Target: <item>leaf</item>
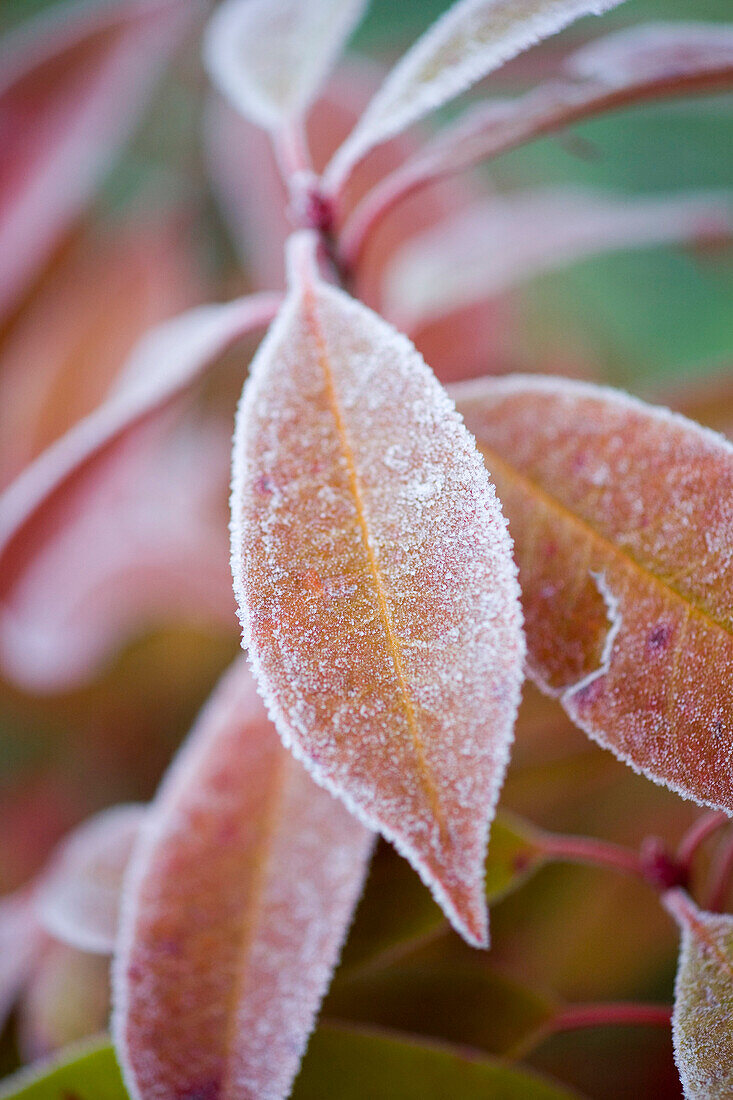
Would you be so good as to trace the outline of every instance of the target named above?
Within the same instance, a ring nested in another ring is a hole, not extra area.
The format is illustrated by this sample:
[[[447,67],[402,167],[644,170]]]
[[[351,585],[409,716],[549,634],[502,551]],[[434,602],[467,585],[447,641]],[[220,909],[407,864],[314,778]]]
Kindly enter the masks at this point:
[[[486,942],[486,912],[481,882],[488,826],[504,774],[522,675],[523,646],[515,577],[504,521],[473,444],[447,398],[410,343],[367,308],[320,280],[307,262],[312,237],[304,232],[291,240],[291,293],[257,355],[238,411],[233,465],[232,564],[246,647],[280,735],[318,780],[409,857],[459,931],[475,944]]]
[[[43,691],[68,687],[87,678],[125,633],[166,604],[166,612],[192,607],[196,615],[230,615],[224,556],[219,554],[220,521],[215,504],[219,470],[225,462],[228,429],[214,419],[183,425],[176,435],[169,417],[180,414],[174,403],[236,340],[269,320],[280,297],[258,294],[221,305],[201,306],[153,329],[139,342],[109,398],[40,456],[0,498],[0,660],[7,675],[21,685]],[[163,563],[161,572],[138,573],[145,532],[148,561]],[[132,577],[138,589],[135,602],[119,577]],[[63,641],[54,635],[53,615]],[[116,575],[115,584],[99,584]],[[119,507],[122,489],[126,506]]]
[[[446,1097],[459,1097],[463,1100],[569,1100],[577,1094],[533,1072],[470,1052],[456,1051],[447,1046],[419,1042],[403,1037],[340,1026],[321,1026],[314,1036],[293,1094],[293,1100],[321,1100],[329,1095],[344,1100],[372,1100],[376,1097],[388,1097],[392,1100],[442,1100]]]
[[[558,32],[580,17],[590,14],[598,15],[617,5],[619,0],[502,0],[458,0],[409,50],[391,72],[348,139],[337,152],[323,176],[326,188],[333,193],[339,190],[355,164],[377,145],[393,137],[423,116],[444,104],[532,45]]]
[[[562,76],[515,98],[480,101],[440,131],[372,190],[350,217],[341,234],[341,251],[355,264],[367,235],[395,204],[429,183],[462,171],[538,137],[549,134],[571,124],[602,113],[649,100],[723,90],[733,86],[733,36],[724,24],[682,24],[640,26],[605,36],[569,55],[563,66]]]
[[[179,408],[136,424],[75,471],[61,489],[41,502],[3,555],[7,564],[0,588],[0,662],[6,675],[23,688],[39,693],[66,690],[88,681],[123,643],[160,623],[181,622],[207,627],[233,627],[236,621],[226,550],[226,472],[230,441],[227,420],[211,414],[198,420]]]
[[[403,1033],[457,1044],[490,1054],[507,1053],[555,1016],[555,1007],[541,996],[494,971],[486,964],[485,957],[454,938],[451,942],[444,939],[377,969],[366,968],[352,976],[337,977],[323,1007],[324,1023],[336,1020],[395,1030]]]
[[[676,889],[664,896],[666,906],[680,926],[683,935],[675,987],[675,1002],[673,1016],[673,1037],[676,1062],[688,1100],[726,1100],[733,1093],[733,1035],[730,1024],[733,1007],[733,917],[700,911],[682,890]]]
[[[202,282],[191,243],[190,220],[182,210],[148,209],[103,234],[86,232],[71,251],[56,262],[23,308],[3,345],[0,361],[0,486],[5,487],[37,456],[104,400],[125,360],[146,330],[190,306],[201,297]]]
[[[181,4],[173,0],[118,0],[110,4],[67,3],[21,26],[0,44],[0,141],[3,149],[0,189],[0,317],[16,306],[26,287],[70,223],[79,215],[134,127],[165,64],[191,24],[198,5]]]
[[[98,1040],[91,1043],[80,1044],[64,1051],[51,1061],[27,1068],[0,1082],[0,1099],[5,1100],[66,1100],[73,1097],[77,1100],[129,1100],[129,1096],[124,1086],[112,1046],[105,1040]]]
[[[209,23],[203,56],[212,81],[241,113],[266,129],[277,132],[301,117],[318,93],[335,60],[363,14],[367,0],[224,0]]]
[[[490,906],[496,903],[519,887],[543,862],[542,846],[532,827],[514,815],[500,812],[492,826],[486,863],[486,897]]]
[[[158,793],[149,814],[125,884],[121,931],[113,981],[116,1009],[112,1028],[131,1096],[169,1098],[222,1095],[274,1100],[288,1093],[361,889],[372,844],[372,837],[331,795],[317,787],[281,745],[267,718],[242,658],[220,682]]]
[[[587,190],[566,188],[520,192],[479,202],[410,240],[394,257],[385,274],[385,309],[401,328],[408,331],[436,318],[500,294],[526,280],[605,251],[733,236],[733,201],[722,194],[682,194],[678,196],[622,197]]]
[[[45,938],[34,917],[31,893],[24,889],[0,899],[0,1030],[4,1027],[18,994],[32,971],[42,949]]]
[[[110,1006],[109,975],[109,959],[99,955],[88,954],[61,943],[49,942],[23,991],[18,1008],[18,1044],[24,1061],[36,1061],[81,1040],[97,1035],[108,1027]]]
[[[79,826],[58,848],[35,890],[34,905],[37,918],[48,933],[66,944],[86,952],[110,954],[114,948],[122,879],[145,812],[145,807],[140,805],[120,805],[101,812]]]
[[[598,742],[651,779],[701,803],[733,811],[730,757],[733,730],[730,675],[733,660],[730,556],[733,543],[733,447],[720,436],[663,409],[654,408],[616,391],[562,380],[518,376],[510,380],[484,380],[453,388],[459,407],[476,438],[508,514],[518,560],[528,638],[530,676],[546,691],[557,694],[569,716]]]

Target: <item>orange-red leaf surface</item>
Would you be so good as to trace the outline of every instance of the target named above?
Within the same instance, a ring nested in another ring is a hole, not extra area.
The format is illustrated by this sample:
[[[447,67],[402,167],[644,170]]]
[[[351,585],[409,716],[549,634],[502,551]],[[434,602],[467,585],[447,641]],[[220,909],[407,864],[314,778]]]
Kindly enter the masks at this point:
[[[673,1033],[675,1058],[687,1100],[728,1100],[733,1093],[733,1030],[730,1023],[733,1010],[733,915],[706,912],[699,909],[682,890],[675,889],[664,896],[665,904],[680,926],[682,934],[680,957],[675,987],[675,1003],[673,1017]]]
[[[650,778],[700,802],[733,811],[733,638],[733,447],[724,438],[666,410],[648,406],[620,392],[563,380],[517,377],[510,380],[483,380],[454,387],[455,398],[478,442],[509,517],[519,568],[528,640],[530,674],[543,689],[557,693],[571,718],[598,741]]]
[[[135,124],[164,65],[198,7],[169,0],[118,0],[108,4],[68,3],[18,29],[4,39],[0,53],[0,143],[3,153],[0,163],[0,315],[11,309],[66,227],[79,214]]]
[[[364,306],[321,281],[310,265],[310,237],[300,233],[291,242],[291,294],[254,361],[237,418],[232,496],[232,564],[245,638],[258,679],[281,736],[318,779],[372,826],[381,830],[419,870],[458,929],[474,943],[486,943],[486,912],[482,879],[488,827],[505,769],[522,677],[523,644],[517,586],[504,519],[475,446],[448,398],[409,341]]]
[[[115,976],[115,1042],[132,1098],[162,1100],[280,1100],[288,1094],[360,892],[372,844],[371,835],[330,795],[318,787],[279,742],[242,657],[219,684],[153,803],[127,877]]]

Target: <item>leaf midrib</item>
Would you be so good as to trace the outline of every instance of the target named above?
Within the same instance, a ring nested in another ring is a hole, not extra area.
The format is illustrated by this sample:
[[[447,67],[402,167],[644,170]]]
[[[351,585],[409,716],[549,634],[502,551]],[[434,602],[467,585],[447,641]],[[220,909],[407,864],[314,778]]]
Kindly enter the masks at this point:
[[[625,549],[603,534],[588,521],[579,515],[531,478],[518,470],[477,437],[477,442],[490,473],[492,465],[501,468],[509,480],[515,482],[531,496],[539,498],[550,510],[560,514],[567,523],[578,527],[605,549],[611,557],[619,558],[634,572],[638,573],[648,582],[657,586],[668,596],[682,603],[686,609],[699,617],[711,628],[721,631],[729,638],[733,636],[733,630],[687,597],[671,584],[653,572]]]
[[[350,486],[369,569],[377,595],[379,610],[403,705],[408,730],[415,752],[421,781],[441,834],[447,836],[439,802],[438,793],[427,762],[425,750],[404,672],[399,648],[390,617],[383,582],[370,540],[365,508],[353,453],[347,436],[346,427],[336,391],[325,338],[318,314],[315,294],[310,287],[304,291],[303,300],[305,319],[316,345],[318,360],[324,379],[330,408],[333,416],[340,445],[346,461]]]

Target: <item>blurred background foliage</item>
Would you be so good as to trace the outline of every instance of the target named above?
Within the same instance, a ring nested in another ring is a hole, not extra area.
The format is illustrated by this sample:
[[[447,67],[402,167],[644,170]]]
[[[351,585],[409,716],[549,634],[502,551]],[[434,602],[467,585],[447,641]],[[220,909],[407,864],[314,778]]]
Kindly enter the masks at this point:
[[[0,853],[0,888],[12,889],[34,871],[58,835],[89,812],[117,800],[147,798],[217,675],[237,649],[235,637],[162,630],[129,646],[93,686],[59,697],[33,698],[4,685],[0,694],[0,800],[4,830]],[[675,931],[647,888],[611,874],[577,867],[548,866],[492,909],[492,951],[485,958],[462,947],[450,932],[439,933],[455,980],[451,1037],[494,1053],[508,1053],[517,1038],[510,1021],[538,1012],[536,998],[670,1000],[676,957]],[[571,331],[595,376],[648,395],[674,380],[733,370],[733,251],[657,248],[592,259],[532,281],[520,296],[528,362],[559,359]],[[575,183],[624,194],[731,188],[733,181],[733,113],[729,96],[648,105],[589,122],[497,159],[485,174],[496,189]],[[634,845],[648,832],[674,843],[698,810],[633,773],[572,728],[557,705],[527,689],[503,805],[550,829],[591,833]],[[101,220],[151,186],[192,203],[204,219],[194,245],[220,286],[238,285],[233,252],[207,186],[200,147],[201,107],[208,90],[194,47],[164,83],[143,127],[105,184],[95,206]],[[550,1039],[528,1055],[529,1063],[601,1100],[624,1096],[679,1097],[680,1091],[666,1030],[616,1028],[576,1031]],[[532,82],[549,56],[604,30],[651,20],[725,20],[731,17],[731,0],[630,0],[601,22],[590,19],[482,84],[471,96],[514,93]],[[394,59],[447,5],[443,0],[374,0],[352,47],[383,61]],[[331,1002],[341,1017],[390,1021],[402,1011],[413,1031],[419,1024],[404,1006],[403,974],[379,977],[356,988],[346,972],[337,977]],[[382,844],[354,933],[380,924],[386,874],[396,920],[423,890],[410,870]],[[429,1035],[446,1025],[439,979],[428,989],[434,960],[420,955],[411,963],[424,974],[417,1010]],[[0,0],[0,30],[8,29],[58,0]],[[467,997],[475,1011],[461,1016],[456,1005]]]

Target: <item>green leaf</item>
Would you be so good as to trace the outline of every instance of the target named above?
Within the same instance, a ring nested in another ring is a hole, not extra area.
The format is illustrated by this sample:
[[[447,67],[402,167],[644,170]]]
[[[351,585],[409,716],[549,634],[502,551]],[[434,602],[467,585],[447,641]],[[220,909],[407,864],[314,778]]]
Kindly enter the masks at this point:
[[[452,936],[412,954],[408,960],[375,970],[365,970],[335,984],[323,1006],[322,1017],[327,1020],[383,1027],[410,1034],[460,1044],[491,1054],[504,1054],[553,1017],[555,1010],[553,1004],[534,992],[495,972],[488,964],[487,955],[469,949]]]
[[[454,1097],[469,1100],[577,1100],[578,1094],[532,1072],[500,1062],[402,1038],[329,1025],[321,1027],[313,1037],[291,1100],[321,1100],[325,1097],[337,1097],[341,1100],[372,1100],[376,1097],[388,1097],[392,1100],[446,1100]]]
[[[0,1084],[0,1100],[82,1100],[129,1100],[112,1047],[105,1039],[65,1049],[59,1059],[15,1074]]]
[[[495,904],[510,892],[518,888],[543,861],[542,850],[529,825],[513,815],[500,812],[492,826],[485,869],[486,877],[486,897],[489,905]]]

